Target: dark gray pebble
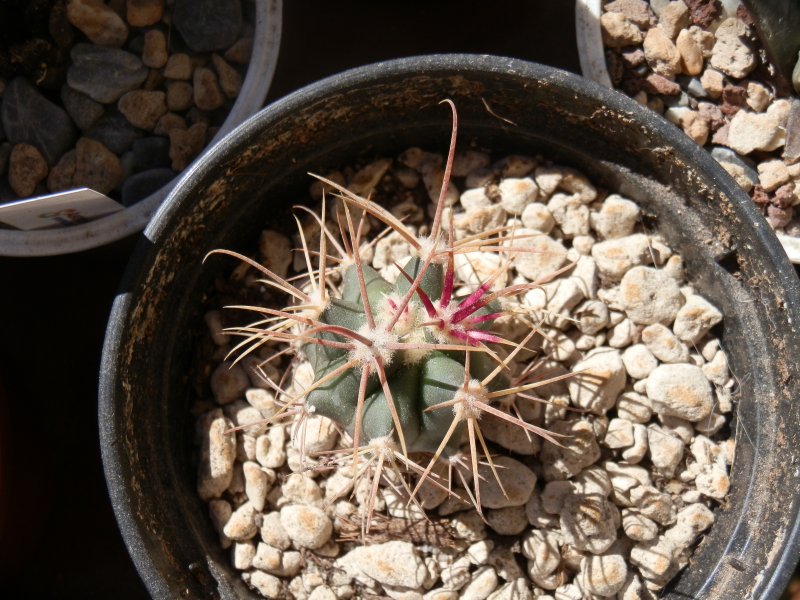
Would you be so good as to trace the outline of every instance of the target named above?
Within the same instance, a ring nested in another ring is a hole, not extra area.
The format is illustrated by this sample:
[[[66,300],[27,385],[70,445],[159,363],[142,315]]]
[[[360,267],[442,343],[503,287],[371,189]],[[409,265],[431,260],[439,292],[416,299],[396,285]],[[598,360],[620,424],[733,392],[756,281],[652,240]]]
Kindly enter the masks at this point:
[[[12,148],[12,144],[9,142],[2,142],[0,145],[0,178],[6,174],[9,159]]]
[[[84,131],[92,127],[104,114],[104,107],[101,103],[97,102],[88,96],[72,88],[65,84],[61,90],[61,99],[64,107],[72,119],[79,128]]]
[[[189,47],[198,52],[208,52],[223,49],[231,45],[237,40],[242,24],[242,9],[240,0],[176,0],[173,12],[173,23]]]
[[[169,155],[170,143],[169,138],[161,136],[154,136],[139,139],[134,141],[133,146],[134,162],[136,172],[159,168],[169,167],[171,161]]]
[[[162,187],[178,175],[170,169],[160,168],[140,172],[128,178],[122,186],[121,197],[122,204],[126,206],[130,206],[142,200]]]
[[[148,70],[143,64],[139,57],[127,51],[88,44],[77,44],[72,48],[71,55],[73,63],[68,70],[67,81],[72,88],[84,93],[97,101],[105,104],[114,102],[127,92],[139,87],[147,78]]]
[[[117,112],[113,112],[100,119],[97,124],[85,133],[86,137],[96,140],[100,142],[115,154],[120,155],[131,149],[134,141],[142,135],[141,131],[132,126],[124,116]]]
[[[77,136],[77,131],[67,112],[46,98],[25,78],[17,77],[9,83],[3,95],[0,114],[7,139],[14,143],[29,143],[39,150],[50,165],[55,164],[62,154],[72,147]]]

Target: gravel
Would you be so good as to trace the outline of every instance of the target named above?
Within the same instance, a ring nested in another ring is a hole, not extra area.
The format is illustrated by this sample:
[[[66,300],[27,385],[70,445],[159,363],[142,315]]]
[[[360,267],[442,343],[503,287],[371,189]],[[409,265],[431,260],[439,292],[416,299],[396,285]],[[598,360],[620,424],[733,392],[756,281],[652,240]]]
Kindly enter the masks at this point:
[[[199,154],[216,133],[240,91],[252,47],[253,27],[250,0],[171,1],[161,0],[130,0],[110,3],[99,0],[70,0],[52,3],[41,27],[30,29],[50,32],[9,49],[20,59],[0,75],[0,155],[18,148],[16,162],[0,159],[0,202],[79,187],[91,187],[131,206],[169,182]],[[92,150],[92,169],[81,168],[80,144],[91,139],[104,147]],[[44,159],[33,169],[20,167],[23,151],[29,164],[31,152],[25,146],[33,146]],[[154,140],[146,153],[132,146],[139,138]],[[99,177],[100,170],[108,170],[108,177]]]
[[[508,244],[533,246],[540,252],[519,254],[505,273],[505,285],[541,280],[542,286],[509,300],[545,329],[539,343],[548,356],[536,372],[540,378],[572,372],[575,376],[534,390],[546,403],[515,400],[522,418],[563,436],[556,445],[484,418],[482,425],[505,494],[486,463],[479,467],[484,522],[467,501],[463,482],[452,480],[459,497],[427,484],[418,497],[421,506],[407,504],[399,479],[380,484],[369,533],[360,538],[372,480],[362,477],[354,487],[351,468],[328,461],[326,453],[349,448],[352,441],[324,416],[293,414],[271,425],[259,420],[274,416],[282,395],[258,373],[258,366],[292,395],[311,383],[314,374],[301,355],[263,364],[274,348],[262,348],[237,364],[223,359],[236,341],[223,332],[238,317],[217,307],[246,300],[270,305],[282,301],[246,266],[238,267],[221,287],[222,295],[205,316],[207,335],[197,366],[198,494],[208,503],[212,521],[246,583],[266,597],[351,598],[371,595],[420,599],[479,598],[652,598],[690,559],[693,547],[714,521],[715,510],[729,491],[733,444],[727,431],[734,382],[713,329],[722,319],[721,311],[686,284],[682,262],[657,235],[643,232],[640,209],[631,199],[599,189],[580,173],[537,157],[514,156],[493,162],[488,155],[474,149],[457,157],[451,209],[459,239],[492,223],[514,225],[514,236],[533,235]],[[443,157],[412,148],[393,161],[384,159],[326,175],[333,180],[356,183],[362,193],[384,201],[420,231]],[[295,272],[289,250],[302,240],[266,229],[252,251],[252,257],[287,278]],[[395,265],[411,256],[406,242],[390,234],[365,251],[365,258],[388,279],[398,277]],[[458,265],[463,291],[474,288],[500,265],[496,254],[476,250]],[[530,326],[511,317],[502,324],[504,335],[521,340]],[[314,220],[301,217],[307,240],[320,234]],[[649,15],[635,0],[616,0],[615,6],[632,6]],[[575,265],[551,281],[552,271],[570,264]],[[241,433],[227,431],[236,424],[247,426]],[[369,237],[381,232],[374,221]]]
[[[774,76],[775,70],[766,60],[751,19],[743,5],[732,2],[721,3],[702,0],[673,0],[669,2],[636,0],[617,0],[605,3],[600,21],[608,69],[613,85],[674,123],[696,142],[706,148],[752,198],[774,229],[791,237],[800,236],[800,222],[795,216],[795,208],[800,202],[800,103],[789,84]],[[790,251],[793,260],[800,260],[800,255]]]

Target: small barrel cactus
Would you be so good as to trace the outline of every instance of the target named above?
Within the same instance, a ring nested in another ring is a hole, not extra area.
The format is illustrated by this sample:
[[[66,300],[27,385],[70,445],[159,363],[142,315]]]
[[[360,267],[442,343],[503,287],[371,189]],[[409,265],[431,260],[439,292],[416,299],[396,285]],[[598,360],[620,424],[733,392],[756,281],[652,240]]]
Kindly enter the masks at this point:
[[[450,490],[449,482],[439,482],[433,468],[441,460],[461,460],[461,446],[467,443],[474,490],[471,499],[480,512],[480,479],[477,475],[479,456],[495,470],[490,453],[479,426],[481,415],[488,414],[558,444],[558,436],[522,420],[514,405],[515,398],[554,380],[531,381],[531,370],[524,370],[522,376],[509,378],[509,364],[539,330],[531,320],[529,334],[517,344],[492,331],[492,324],[503,315],[502,300],[541,285],[545,280],[495,289],[498,275],[504,274],[516,252],[525,252],[524,239],[510,227],[501,227],[455,241],[452,225],[446,235],[441,223],[454,151],[457,125],[454,106],[453,132],[439,199],[429,236],[420,238],[384,208],[326,179],[320,178],[342,200],[346,223],[339,243],[326,226],[325,199],[320,215],[313,215],[321,229],[319,253],[310,252],[299,228],[308,270],[304,285],[295,286],[254,261],[229,251],[217,251],[239,257],[266,275],[266,283],[291,295],[295,301],[285,308],[239,307],[258,312],[263,318],[250,326],[232,330],[246,339],[238,348],[244,354],[267,341],[284,341],[307,358],[314,370],[314,383],[284,403],[283,413],[314,414],[328,416],[353,438],[352,457],[357,461],[369,454],[368,463],[376,464],[372,490],[376,490],[382,466],[390,463],[417,475],[416,488],[410,491],[412,498],[426,480]],[[375,270],[364,264],[357,249],[361,248],[361,233],[367,214],[380,221],[407,241],[415,255],[401,267],[397,283],[390,283]],[[469,293],[459,296],[454,256],[477,248],[509,257],[493,275]],[[329,242],[342,256],[332,268],[327,261]],[[328,280],[333,270],[338,269],[337,286]],[[569,265],[550,275],[547,280],[569,269]],[[313,254],[321,257],[315,270]],[[356,225],[352,213],[361,213]],[[328,289],[339,290],[333,298]]]

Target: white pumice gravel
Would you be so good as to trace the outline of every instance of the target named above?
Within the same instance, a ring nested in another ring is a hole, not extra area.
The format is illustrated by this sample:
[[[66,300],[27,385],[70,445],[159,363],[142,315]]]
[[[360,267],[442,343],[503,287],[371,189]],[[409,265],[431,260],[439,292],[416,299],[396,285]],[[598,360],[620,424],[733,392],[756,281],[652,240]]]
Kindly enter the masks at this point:
[[[321,600],[375,596],[414,600],[651,598],[685,565],[727,493],[734,445],[726,430],[736,388],[724,349],[713,335],[723,313],[687,284],[682,261],[659,237],[644,231],[641,208],[628,198],[597,188],[579,172],[536,157],[515,156],[492,162],[486,153],[472,149],[456,156],[457,173],[448,202],[457,240],[490,227],[512,226],[510,246],[523,244],[536,250],[513,256],[476,250],[456,257],[457,276],[465,294],[506,265],[500,286],[538,282],[540,286],[504,301],[540,325],[544,333],[531,342],[546,356],[535,372],[541,378],[573,373],[572,377],[533,390],[546,404],[516,398],[516,409],[525,420],[560,435],[558,446],[487,415],[481,424],[502,489],[486,460],[480,463],[482,518],[466,499],[471,472],[454,464],[451,484],[458,497],[427,483],[411,505],[398,478],[378,489],[369,533],[361,537],[372,482],[364,478],[354,487],[350,467],[325,468],[325,453],[349,448],[353,441],[327,418],[313,414],[287,415],[272,424],[263,420],[277,415],[281,402],[314,382],[313,368],[302,356],[262,363],[278,346],[262,348],[237,363],[225,356],[238,341],[224,332],[234,315],[213,305],[205,316],[207,354],[197,368],[205,377],[196,404],[198,491],[233,565],[252,588],[265,597]],[[442,174],[443,157],[413,148],[394,161],[382,160],[330,176],[387,202],[423,235]],[[707,62],[707,41],[687,23],[677,0],[660,7],[667,19],[646,45],[658,69],[684,68],[696,45]],[[625,37],[659,22],[644,0],[616,0],[606,5],[625,11],[604,13],[605,33]],[[385,277],[394,279],[412,251],[403,238],[391,233],[361,251]],[[290,278],[299,266],[283,251],[293,246],[292,236],[266,229],[251,256]],[[247,268],[237,268],[227,285],[249,299],[260,295],[264,304],[280,302]],[[514,315],[498,323],[504,335],[518,341],[531,330],[524,320]],[[300,214],[307,239],[319,236],[319,225]],[[669,43],[676,47],[680,67],[674,67]],[[381,232],[378,221],[370,223],[370,238]],[[319,202],[322,188],[315,183],[312,190]]]

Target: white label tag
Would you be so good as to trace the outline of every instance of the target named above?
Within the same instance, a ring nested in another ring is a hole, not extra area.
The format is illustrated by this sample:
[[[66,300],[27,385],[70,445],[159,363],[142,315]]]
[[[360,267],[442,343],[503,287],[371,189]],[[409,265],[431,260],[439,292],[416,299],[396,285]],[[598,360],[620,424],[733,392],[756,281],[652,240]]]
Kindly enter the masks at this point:
[[[79,189],[26,199],[0,205],[0,221],[19,229],[26,230],[69,226],[83,223],[125,209],[123,205],[100,193],[88,188]]]

